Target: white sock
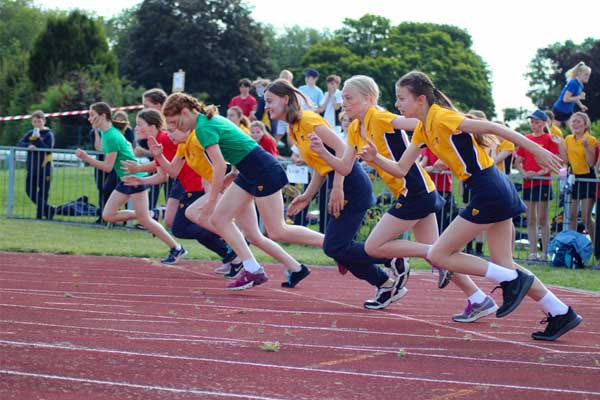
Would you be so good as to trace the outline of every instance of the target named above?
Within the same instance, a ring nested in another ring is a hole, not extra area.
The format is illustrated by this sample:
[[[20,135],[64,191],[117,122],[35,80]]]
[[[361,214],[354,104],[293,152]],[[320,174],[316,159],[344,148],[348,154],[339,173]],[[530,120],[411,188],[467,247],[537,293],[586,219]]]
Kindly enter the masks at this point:
[[[552,292],[548,290],[547,294],[538,302],[540,306],[544,311],[544,312],[549,313],[553,316],[566,314],[568,311],[568,306],[556,297]]]
[[[244,260],[242,261],[244,269],[248,272],[253,273],[253,274],[257,272],[262,268],[254,258],[249,258],[251,259]]]
[[[516,279],[518,276],[516,271],[512,269],[506,268],[498,265],[488,261],[488,267],[486,272],[485,277],[493,281],[498,283],[506,281],[510,281]]]
[[[471,303],[472,304],[479,304],[484,302],[486,298],[486,296],[484,292],[482,290],[478,289],[475,293],[468,297],[468,299]]]
[[[177,251],[180,251],[182,247],[181,244],[178,243],[175,248]]]

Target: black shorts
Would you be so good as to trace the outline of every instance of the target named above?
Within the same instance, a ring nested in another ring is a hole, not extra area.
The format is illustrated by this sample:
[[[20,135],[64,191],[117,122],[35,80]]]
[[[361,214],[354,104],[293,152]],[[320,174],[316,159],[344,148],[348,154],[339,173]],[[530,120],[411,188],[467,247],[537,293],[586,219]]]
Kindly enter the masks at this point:
[[[597,188],[597,182],[580,181],[577,179],[597,179],[595,174],[593,171],[587,174],[575,175],[576,180],[572,188],[572,199],[581,199],[596,198]]]
[[[124,184],[124,183],[120,181],[117,185],[114,190],[115,190],[123,194],[130,195],[142,192],[148,189],[148,185],[129,186]]]
[[[527,201],[538,202],[547,202],[553,200],[553,191],[551,185],[537,185],[523,190],[523,200]]]
[[[501,173],[496,167],[492,166],[470,177],[466,182],[471,191],[471,198],[469,204],[460,213],[461,217],[473,223],[480,224],[488,224],[503,221],[523,213],[526,209],[525,205],[519,197],[514,185],[505,174]]]
[[[573,113],[571,110],[571,112],[567,112],[561,111],[555,108],[553,108],[552,110],[553,114],[554,112],[555,120],[562,122],[565,122],[569,120]]]
[[[175,199],[179,199],[185,194],[185,190],[183,188],[182,184],[176,179],[175,178],[172,182],[171,188],[170,188],[168,197],[171,198]]]
[[[408,197],[400,196],[386,213],[403,220],[418,220],[424,218],[430,214],[438,212],[444,207],[445,201],[443,197],[435,190],[430,193],[424,192],[419,195],[415,195]]]
[[[243,159],[236,165],[239,174],[233,182],[250,194],[255,197],[266,197],[278,191],[288,183],[287,175],[278,161],[270,154],[265,151],[261,146],[257,146]]]

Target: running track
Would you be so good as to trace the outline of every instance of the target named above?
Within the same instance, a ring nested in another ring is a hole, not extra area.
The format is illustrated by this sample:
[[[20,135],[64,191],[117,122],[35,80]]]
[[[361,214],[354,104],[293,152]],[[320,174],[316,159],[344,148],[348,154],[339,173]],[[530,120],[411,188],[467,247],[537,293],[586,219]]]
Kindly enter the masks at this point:
[[[61,256],[34,254],[0,253],[0,399],[88,399],[463,399],[600,399],[600,295],[556,288],[556,292],[585,316],[579,328],[554,343],[535,342],[529,338],[543,316],[532,301],[527,299],[517,311],[502,320],[491,316],[475,324],[451,323],[450,316],[464,307],[464,300],[456,288],[436,289],[433,274],[420,271],[412,274],[407,286],[409,295],[385,311],[364,311],[362,301],[373,294],[370,287],[348,275],[340,276],[335,268],[315,267],[311,276],[296,289],[281,290],[282,267],[268,265],[269,283],[244,292],[224,291],[224,280],[211,271],[217,264],[209,262],[185,261],[174,267],[162,267],[156,260],[121,258]],[[280,342],[279,352],[269,352],[260,348],[266,342]],[[492,287],[479,280],[486,291]]]

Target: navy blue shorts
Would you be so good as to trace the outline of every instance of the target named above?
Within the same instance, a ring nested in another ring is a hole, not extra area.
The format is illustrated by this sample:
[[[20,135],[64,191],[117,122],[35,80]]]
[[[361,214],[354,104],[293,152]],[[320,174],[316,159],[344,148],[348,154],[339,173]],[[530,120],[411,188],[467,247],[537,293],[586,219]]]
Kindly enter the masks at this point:
[[[552,110],[553,114],[554,112],[555,120],[562,122],[565,122],[569,120],[573,113],[572,111],[570,112],[566,112],[553,108]]]
[[[124,183],[120,181],[117,185],[114,190],[115,190],[123,194],[130,195],[138,193],[144,191],[148,189],[148,185],[129,186],[124,184]]]
[[[553,200],[553,191],[551,185],[537,185],[523,190],[523,200],[527,201],[538,202],[547,202]]]
[[[443,208],[446,201],[444,199],[435,189],[433,192],[429,193],[425,192],[407,197],[405,196],[401,196],[395,201],[387,212],[394,217],[404,220],[418,220],[427,217],[429,214],[438,212]]]
[[[287,175],[281,165],[272,155],[268,153],[260,146],[256,146],[242,161],[236,165],[239,174],[233,182],[250,194],[255,197],[266,197],[278,191],[288,183]]]
[[[368,209],[374,205],[375,201],[372,190],[372,185],[368,175],[358,161],[355,161],[352,169],[349,175],[344,178],[343,188],[344,196],[344,210],[353,211],[363,211]],[[327,177],[327,183],[328,191],[330,191],[333,185],[335,171],[330,171]]]
[[[168,197],[170,198],[177,199],[181,199],[182,195],[183,197],[185,193],[185,191],[181,183],[176,179],[175,178],[172,182]]]
[[[180,200],[179,208],[185,209],[195,201],[199,198],[203,196],[205,193],[202,189],[202,191],[192,192],[182,192],[180,197],[178,197],[179,202]]]
[[[505,174],[501,173],[498,169],[492,166],[471,177],[466,181],[471,191],[471,196],[469,204],[460,213],[461,217],[475,224],[488,224],[503,221],[523,213],[526,209],[525,205],[519,197],[515,187]]]
[[[585,174],[575,175],[576,180],[572,188],[572,199],[581,199],[596,198],[597,188],[597,182],[580,181],[577,179],[596,179],[596,174],[592,171],[591,173]]]

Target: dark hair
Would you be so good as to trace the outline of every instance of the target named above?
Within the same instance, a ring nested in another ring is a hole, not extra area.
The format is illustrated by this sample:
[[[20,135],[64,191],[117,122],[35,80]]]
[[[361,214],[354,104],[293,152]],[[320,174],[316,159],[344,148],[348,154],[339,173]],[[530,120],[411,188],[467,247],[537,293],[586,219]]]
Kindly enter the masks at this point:
[[[148,125],[155,126],[160,131],[164,125],[163,115],[158,111],[149,107],[138,112],[137,117],[145,121]]]
[[[246,78],[243,78],[239,80],[239,82],[238,86],[251,87],[252,85],[250,80]]]
[[[90,108],[96,112],[100,117],[100,115],[104,115],[106,116],[106,120],[112,122],[112,112],[110,107],[107,103],[103,102],[98,102],[91,105]]]
[[[32,112],[31,117],[31,119],[37,118],[40,119],[44,119],[45,121],[45,116],[44,112],[40,110],[35,110],[37,111]]]
[[[143,98],[147,98],[148,99],[154,104],[159,104],[162,106],[165,102],[167,98],[167,95],[165,91],[159,88],[153,88],[143,93]]]
[[[238,106],[233,106],[228,109],[228,113],[230,111],[234,111],[240,120],[240,125],[245,127],[249,129],[250,127],[250,120],[243,114],[243,110]]]
[[[327,83],[334,82],[338,84],[338,85],[341,84],[341,77],[337,75],[329,75],[326,79],[326,81]]]
[[[398,87],[405,87],[416,97],[424,95],[429,105],[436,104],[440,106],[454,111],[458,111],[453,105],[452,103],[445,94],[436,88],[431,80],[425,73],[417,71],[411,71],[400,78],[395,85]]]
[[[179,92],[169,95],[164,104],[162,109],[163,115],[168,117],[180,114],[183,108],[187,108],[191,111],[194,110],[205,115],[209,119],[218,114],[218,110],[216,106],[212,105],[206,105],[194,97],[188,94]]]
[[[289,82],[283,79],[277,79],[268,86],[265,92],[270,92],[280,97],[288,96],[289,100],[287,107],[286,122],[291,123],[298,121],[301,118],[303,109],[299,99],[303,99],[308,105],[309,102],[302,92],[297,89]]]

